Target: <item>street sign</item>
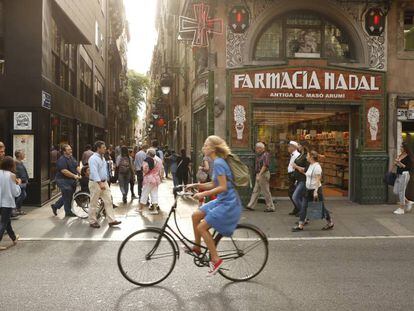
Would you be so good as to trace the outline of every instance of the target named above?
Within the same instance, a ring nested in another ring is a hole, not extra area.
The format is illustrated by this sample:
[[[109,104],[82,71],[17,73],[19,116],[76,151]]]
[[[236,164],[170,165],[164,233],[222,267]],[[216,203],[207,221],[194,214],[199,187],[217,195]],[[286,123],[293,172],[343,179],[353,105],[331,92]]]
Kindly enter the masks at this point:
[[[44,91],[42,91],[42,107],[50,110],[51,108],[51,94],[48,93]]]

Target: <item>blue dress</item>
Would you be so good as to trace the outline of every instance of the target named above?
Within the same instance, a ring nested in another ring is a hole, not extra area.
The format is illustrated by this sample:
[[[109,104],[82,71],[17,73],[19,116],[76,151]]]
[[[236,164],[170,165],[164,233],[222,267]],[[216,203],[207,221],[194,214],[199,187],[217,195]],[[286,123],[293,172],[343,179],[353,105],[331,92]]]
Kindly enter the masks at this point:
[[[234,187],[231,181],[233,178],[230,167],[225,160],[221,158],[214,159],[213,178],[213,182],[217,187],[219,184],[217,177],[225,175],[227,179],[227,191],[219,194],[215,200],[209,202],[201,207],[199,209],[206,213],[205,221],[212,227],[224,236],[231,236],[236,228],[240,218],[242,210],[241,203]]]

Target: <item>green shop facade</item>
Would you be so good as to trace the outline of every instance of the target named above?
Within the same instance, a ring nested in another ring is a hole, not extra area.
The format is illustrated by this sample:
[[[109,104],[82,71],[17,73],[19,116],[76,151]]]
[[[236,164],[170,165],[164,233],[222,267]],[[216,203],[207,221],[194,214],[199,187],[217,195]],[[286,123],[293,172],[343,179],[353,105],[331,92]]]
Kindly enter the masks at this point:
[[[387,114],[385,86],[385,76],[383,72],[330,65],[323,59],[296,59],[289,60],[285,65],[255,67],[251,66],[227,70],[227,139],[232,149],[236,153],[253,168],[254,164],[254,146],[257,141],[265,142],[273,157],[271,187],[274,196],[286,196],[288,155],[287,146],[289,140],[308,140],[311,146],[322,154],[321,163],[324,170],[324,182],[328,196],[340,197],[363,204],[382,203],[387,201],[387,188],[383,182],[383,178],[388,166],[387,143]],[[241,189],[243,200],[249,199],[251,189]]]

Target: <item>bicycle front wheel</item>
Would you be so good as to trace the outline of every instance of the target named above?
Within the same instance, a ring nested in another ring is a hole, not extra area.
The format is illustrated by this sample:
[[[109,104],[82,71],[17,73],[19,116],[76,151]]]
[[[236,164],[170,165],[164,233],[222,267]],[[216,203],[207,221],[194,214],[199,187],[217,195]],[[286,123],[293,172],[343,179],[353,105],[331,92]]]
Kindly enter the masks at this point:
[[[128,281],[134,284],[142,286],[149,286],[157,284],[161,282],[167,278],[173,270],[176,262],[176,251],[172,240],[160,230],[155,228],[148,228],[136,232],[127,237],[122,243],[119,249],[117,259],[120,272]]]
[[[266,236],[257,228],[251,225],[245,224],[239,224],[233,234],[231,238],[221,238],[216,245],[219,256],[223,259],[224,263],[218,272],[224,277],[234,282],[246,281],[256,277],[264,268],[268,259],[268,242]]]

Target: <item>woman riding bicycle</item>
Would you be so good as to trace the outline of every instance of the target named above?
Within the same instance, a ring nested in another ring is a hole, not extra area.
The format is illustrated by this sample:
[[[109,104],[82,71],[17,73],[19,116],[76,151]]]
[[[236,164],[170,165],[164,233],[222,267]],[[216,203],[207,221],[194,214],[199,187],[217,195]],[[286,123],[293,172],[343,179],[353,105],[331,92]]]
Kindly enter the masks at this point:
[[[227,156],[230,154],[230,149],[224,140],[217,136],[209,136],[205,141],[203,149],[205,156],[210,157],[214,162],[212,181],[207,183],[199,184],[191,184],[186,186],[186,189],[197,187],[200,192],[194,195],[195,199],[199,200],[205,197],[217,196],[217,198],[200,207],[192,216],[195,239],[195,244],[200,245],[202,237],[210,252],[210,269],[208,276],[216,274],[223,262],[219,256],[212,236],[208,229],[213,228],[224,236],[231,236],[239,221],[242,209],[240,200],[233,185],[233,176],[230,168],[226,161]],[[198,255],[202,253],[199,246],[192,247],[192,252]]]

